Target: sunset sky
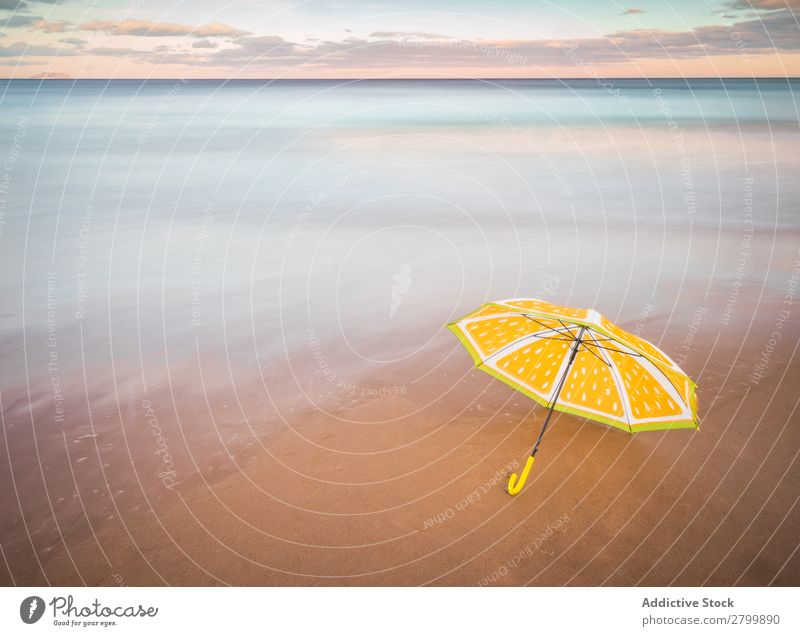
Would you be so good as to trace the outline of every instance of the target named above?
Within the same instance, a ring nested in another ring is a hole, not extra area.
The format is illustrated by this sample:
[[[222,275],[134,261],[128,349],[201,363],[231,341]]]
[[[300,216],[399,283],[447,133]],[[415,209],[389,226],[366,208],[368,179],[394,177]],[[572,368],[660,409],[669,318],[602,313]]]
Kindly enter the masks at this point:
[[[375,1],[205,0],[98,0],[0,0],[0,77],[31,77],[42,73],[65,74],[75,78],[283,78],[442,77],[595,77],[800,76],[800,0],[638,0],[634,5],[598,0],[551,2],[536,0],[379,0]]]

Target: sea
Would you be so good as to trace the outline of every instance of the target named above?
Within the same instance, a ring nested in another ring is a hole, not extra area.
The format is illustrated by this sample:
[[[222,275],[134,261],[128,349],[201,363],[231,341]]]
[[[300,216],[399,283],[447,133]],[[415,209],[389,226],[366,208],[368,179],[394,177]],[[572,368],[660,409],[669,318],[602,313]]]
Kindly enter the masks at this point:
[[[149,481],[168,489],[195,467],[221,465],[237,445],[356,399],[401,395],[411,406],[441,365],[470,362],[444,325],[490,300],[528,296],[596,310],[657,342],[666,324],[685,336],[683,356],[691,367],[691,327],[700,319],[726,337],[739,338],[765,303],[795,297],[800,244],[800,79],[589,79],[558,80],[217,81],[195,80],[1,80],[0,87],[0,400],[8,462],[3,474],[21,484],[44,480],[54,494],[75,497],[69,474],[83,483],[107,483],[114,467],[125,490]],[[49,516],[42,501],[36,511],[44,527]],[[404,370],[388,379],[393,364]]]

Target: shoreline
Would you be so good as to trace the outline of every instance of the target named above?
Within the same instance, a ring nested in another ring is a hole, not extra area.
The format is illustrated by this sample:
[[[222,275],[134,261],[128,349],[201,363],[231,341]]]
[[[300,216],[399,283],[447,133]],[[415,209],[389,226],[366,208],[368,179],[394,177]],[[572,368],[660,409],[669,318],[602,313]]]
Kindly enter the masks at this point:
[[[790,349],[800,338],[797,327],[788,321],[759,383],[751,383],[754,365],[780,303],[777,294],[752,328],[737,314],[724,329],[743,338],[710,338],[711,317],[723,314],[724,298],[715,300],[687,346],[684,342],[692,312],[669,325],[655,312],[629,325],[647,337],[660,332],[668,354],[688,346],[685,370],[699,379],[701,431],[648,432],[633,436],[561,413],[553,422],[526,490],[514,499],[505,494],[505,477],[525,458],[544,409],[472,367],[467,355],[444,333],[428,352],[432,370],[419,385],[415,361],[386,366],[362,385],[408,386],[408,393],[351,399],[324,393],[328,410],[287,406],[284,425],[264,426],[250,439],[225,438],[226,463],[219,453],[182,457],[179,436],[166,433],[179,472],[200,460],[199,475],[186,477],[174,491],[148,486],[148,499],[128,491],[114,498],[125,524],[113,513],[76,541],[68,532],[69,554],[58,539],[42,562],[50,584],[133,585],[521,585],[768,585],[798,585],[798,569],[786,564],[800,520],[791,475],[800,446],[794,400],[798,365]],[[43,574],[34,568],[25,573],[25,584],[44,584]],[[169,411],[161,396],[152,396],[154,411]],[[748,286],[739,300],[746,307],[752,291]],[[77,517],[72,533],[86,522]],[[11,564],[18,564],[20,555],[11,553]],[[770,523],[753,523],[765,515]]]

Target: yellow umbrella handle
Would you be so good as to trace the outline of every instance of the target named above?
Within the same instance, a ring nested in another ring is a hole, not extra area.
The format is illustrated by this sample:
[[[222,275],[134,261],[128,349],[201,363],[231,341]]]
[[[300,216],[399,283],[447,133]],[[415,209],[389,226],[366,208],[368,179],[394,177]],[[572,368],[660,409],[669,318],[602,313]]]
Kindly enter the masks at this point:
[[[530,455],[522,472],[521,476],[519,476],[515,473],[512,474],[508,483],[508,493],[511,495],[516,495],[521,491],[526,481],[534,462],[534,456]]]
[[[551,400],[548,412],[537,440],[520,477],[515,473],[511,475],[508,485],[508,494],[515,495],[521,491],[526,481],[534,462],[534,459],[553,412],[554,408],[564,384],[570,368],[575,358],[581,343],[586,327],[582,326],[577,337],[574,341],[568,362],[556,387],[554,395]]]

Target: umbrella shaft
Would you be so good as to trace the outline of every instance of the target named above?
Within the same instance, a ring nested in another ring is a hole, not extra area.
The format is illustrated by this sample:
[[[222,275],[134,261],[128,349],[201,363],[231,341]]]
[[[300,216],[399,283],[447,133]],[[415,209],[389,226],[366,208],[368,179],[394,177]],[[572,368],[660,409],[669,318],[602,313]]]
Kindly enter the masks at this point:
[[[582,326],[573,345],[567,365],[560,379],[554,395],[547,415],[542,428],[530,456],[535,457],[553,412],[554,408],[564,384],[567,376],[576,356],[584,333],[586,328]]]

